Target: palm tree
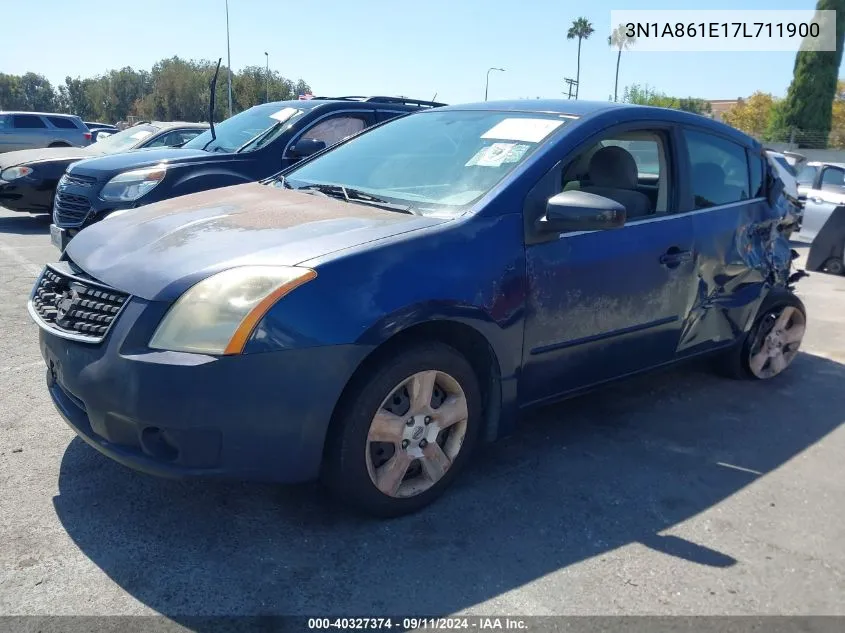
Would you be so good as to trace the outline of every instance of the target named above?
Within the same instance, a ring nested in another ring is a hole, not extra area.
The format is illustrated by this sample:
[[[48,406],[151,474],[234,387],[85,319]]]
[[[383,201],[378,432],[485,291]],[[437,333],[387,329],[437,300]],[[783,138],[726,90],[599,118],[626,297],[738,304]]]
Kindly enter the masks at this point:
[[[588,39],[594,31],[592,24],[585,17],[580,17],[574,21],[567,34],[567,39],[573,39],[578,38],[578,56],[577,60],[576,87],[576,100],[578,97],[580,82],[580,61],[581,43],[583,39]]]
[[[608,45],[617,48],[618,51],[616,69],[616,73],[613,102],[617,102],[619,69],[620,65],[622,51],[633,45],[636,40],[636,36],[628,36],[623,26],[619,25],[608,38]]]

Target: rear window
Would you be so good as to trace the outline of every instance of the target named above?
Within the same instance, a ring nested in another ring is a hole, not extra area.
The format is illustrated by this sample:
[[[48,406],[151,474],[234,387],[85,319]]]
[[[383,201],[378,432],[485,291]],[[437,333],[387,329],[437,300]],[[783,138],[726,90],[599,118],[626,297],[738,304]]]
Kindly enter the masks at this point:
[[[45,128],[47,127],[43,120],[39,116],[31,115],[13,115],[13,127],[19,129],[34,129]]]
[[[73,120],[68,118],[62,117],[47,117],[50,123],[57,128],[64,129],[78,129]]]

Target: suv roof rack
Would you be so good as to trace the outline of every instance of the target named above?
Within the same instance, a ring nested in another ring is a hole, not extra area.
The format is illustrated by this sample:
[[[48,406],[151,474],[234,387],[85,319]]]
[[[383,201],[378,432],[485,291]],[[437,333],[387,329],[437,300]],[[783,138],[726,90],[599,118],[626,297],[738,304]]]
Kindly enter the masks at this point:
[[[416,105],[422,107],[440,107],[448,104],[438,102],[421,100],[403,97],[375,96],[356,96],[324,97],[320,97],[313,97],[313,100],[329,100],[352,101],[357,101],[374,103],[399,104]]]

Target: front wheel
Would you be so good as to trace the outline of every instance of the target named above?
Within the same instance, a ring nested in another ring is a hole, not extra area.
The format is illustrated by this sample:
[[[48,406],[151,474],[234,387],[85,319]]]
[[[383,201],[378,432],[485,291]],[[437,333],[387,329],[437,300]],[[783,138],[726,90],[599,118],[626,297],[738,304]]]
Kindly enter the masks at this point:
[[[451,347],[440,343],[425,343],[386,358],[360,380],[356,380],[338,406],[336,418],[330,426],[325,459],[324,482],[343,500],[360,510],[382,517],[397,516],[413,512],[427,505],[444,492],[467,461],[479,438],[482,417],[480,392],[474,371],[465,358]]]
[[[787,369],[797,355],[806,330],[806,310],[800,299],[790,292],[783,290],[773,290],[766,298],[758,311],[758,315],[753,326],[744,336],[735,348],[730,351],[723,360],[725,372],[731,377],[764,380],[777,376]]]

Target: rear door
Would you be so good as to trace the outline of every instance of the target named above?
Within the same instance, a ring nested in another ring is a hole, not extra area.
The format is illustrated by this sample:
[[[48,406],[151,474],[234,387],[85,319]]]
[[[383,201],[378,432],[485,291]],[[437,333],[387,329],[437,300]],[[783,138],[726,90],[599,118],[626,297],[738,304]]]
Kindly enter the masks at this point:
[[[46,123],[40,116],[33,114],[15,114],[11,115],[12,123],[12,130],[9,151],[45,147],[48,145],[49,135],[49,129]]]
[[[778,212],[770,207],[765,196],[764,177],[767,164],[761,152],[748,149],[729,138],[714,134],[713,130],[688,127],[684,130],[685,156],[689,164],[690,181],[689,185],[694,225],[698,289],[678,351],[686,355],[703,352],[731,344],[741,332],[745,331],[756,313],[767,282],[770,237],[773,223],[779,219]]]

